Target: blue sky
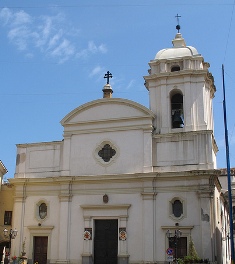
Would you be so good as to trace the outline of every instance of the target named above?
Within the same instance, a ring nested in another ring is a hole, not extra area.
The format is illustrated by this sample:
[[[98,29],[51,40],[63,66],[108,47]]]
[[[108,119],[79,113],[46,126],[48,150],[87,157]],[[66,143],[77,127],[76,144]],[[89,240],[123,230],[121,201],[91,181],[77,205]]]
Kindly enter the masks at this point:
[[[0,158],[8,170],[5,178],[14,177],[16,152],[16,144],[62,140],[63,128],[60,124],[60,120],[69,112],[80,105],[89,101],[102,98],[102,89],[105,83],[103,76],[108,70],[114,75],[110,82],[114,91],[113,97],[127,98],[149,107],[148,93],[144,86],[143,76],[148,74],[148,63],[160,49],[171,47],[171,42],[176,33],[176,14],[180,15],[181,32],[187,45],[194,46],[198,51],[211,66],[210,70],[214,77],[217,90],[214,100],[215,135],[219,151],[217,156],[218,168],[226,167],[224,136],[222,82],[221,66],[225,65],[225,78],[227,102],[227,112],[231,167],[235,165],[235,127],[234,110],[235,70],[234,63],[235,23],[234,10],[235,0],[172,1],[168,0],[69,0],[54,1],[46,0],[34,1],[14,0],[0,0],[0,28],[1,102],[0,106],[1,118]]]

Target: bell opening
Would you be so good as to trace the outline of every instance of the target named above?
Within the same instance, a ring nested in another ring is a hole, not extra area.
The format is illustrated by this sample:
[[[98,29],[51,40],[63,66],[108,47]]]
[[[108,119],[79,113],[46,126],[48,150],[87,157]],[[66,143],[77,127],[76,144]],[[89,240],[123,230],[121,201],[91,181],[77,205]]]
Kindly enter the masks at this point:
[[[182,94],[178,93],[175,93],[171,98],[171,114],[172,124],[172,128],[183,128],[184,126],[183,108],[183,98]]]

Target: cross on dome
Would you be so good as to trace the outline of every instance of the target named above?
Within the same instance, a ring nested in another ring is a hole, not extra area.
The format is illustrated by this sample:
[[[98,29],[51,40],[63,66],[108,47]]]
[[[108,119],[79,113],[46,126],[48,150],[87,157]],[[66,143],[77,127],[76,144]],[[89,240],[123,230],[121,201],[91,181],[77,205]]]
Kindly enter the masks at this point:
[[[178,31],[179,34],[180,27],[179,22],[179,18],[182,17],[177,14],[175,17],[177,18],[177,23],[176,28]]]
[[[105,78],[107,79],[107,84],[109,84],[109,78],[112,78],[112,75],[108,70],[104,77]]]

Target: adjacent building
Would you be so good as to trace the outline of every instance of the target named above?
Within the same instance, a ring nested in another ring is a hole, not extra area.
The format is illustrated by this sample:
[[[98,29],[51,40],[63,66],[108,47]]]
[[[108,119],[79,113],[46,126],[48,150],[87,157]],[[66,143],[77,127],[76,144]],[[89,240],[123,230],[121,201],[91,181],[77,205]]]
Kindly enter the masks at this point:
[[[209,65],[194,47],[186,45],[181,33],[177,33],[172,42],[174,46],[159,51],[149,65],[148,75],[144,76],[150,104],[149,108],[129,100],[111,97],[113,91],[109,81],[109,71],[106,75],[108,81],[103,88],[103,98],[89,102],[74,109],[61,120],[64,130],[63,141],[17,144],[17,160],[15,177],[9,181],[14,187],[14,212],[13,225],[18,229],[18,235],[12,245],[14,252],[20,254],[24,241],[29,263],[63,263],[98,264],[102,263],[119,264],[159,263],[171,260],[171,256],[167,254],[173,247],[173,257],[183,257],[189,253],[189,242],[192,240],[200,258],[225,264],[230,258],[228,239],[223,235],[228,223],[227,209],[218,178],[220,171],[216,169],[216,157],[217,147],[214,136],[212,100],[216,91],[212,74],[208,71]],[[179,235],[174,242],[174,234]]]
[[[5,166],[1,160],[0,161],[0,182],[1,180],[0,189],[0,226],[1,230],[0,235],[0,262],[2,259],[3,251],[8,252],[9,252],[9,237],[5,237],[3,231],[6,228],[9,232],[12,227],[13,207],[13,201],[14,201],[13,197],[14,193],[14,189],[12,185],[7,182],[3,182],[3,177],[7,172],[7,170]]]

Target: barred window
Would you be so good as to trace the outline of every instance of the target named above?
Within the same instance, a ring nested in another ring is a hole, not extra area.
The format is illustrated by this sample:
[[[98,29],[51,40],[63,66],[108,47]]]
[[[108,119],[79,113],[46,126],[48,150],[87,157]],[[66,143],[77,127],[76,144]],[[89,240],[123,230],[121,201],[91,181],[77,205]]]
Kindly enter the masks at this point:
[[[4,225],[11,225],[12,221],[12,211],[5,211],[4,218]]]

